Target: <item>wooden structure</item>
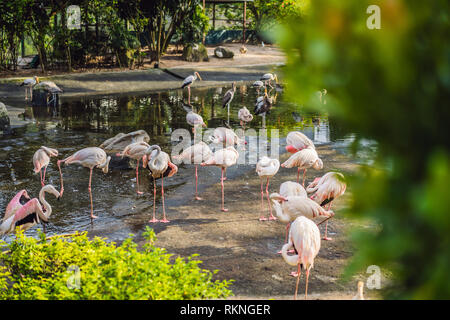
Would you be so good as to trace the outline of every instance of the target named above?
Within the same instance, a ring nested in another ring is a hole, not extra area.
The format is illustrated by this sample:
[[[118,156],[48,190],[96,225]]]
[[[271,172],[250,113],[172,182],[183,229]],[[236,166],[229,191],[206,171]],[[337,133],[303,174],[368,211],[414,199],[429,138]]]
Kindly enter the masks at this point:
[[[216,19],[216,4],[242,4],[243,8],[243,13],[242,20],[234,20],[232,21],[238,22],[242,22],[243,30],[242,41],[244,44],[246,39],[245,35],[247,22],[246,16],[247,6],[247,2],[253,2],[253,0],[203,0],[203,6],[204,12],[206,9],[206,4],[212,4],[213,16],[213,31],[215,28],[216,20],[224,20],[222,19]]]

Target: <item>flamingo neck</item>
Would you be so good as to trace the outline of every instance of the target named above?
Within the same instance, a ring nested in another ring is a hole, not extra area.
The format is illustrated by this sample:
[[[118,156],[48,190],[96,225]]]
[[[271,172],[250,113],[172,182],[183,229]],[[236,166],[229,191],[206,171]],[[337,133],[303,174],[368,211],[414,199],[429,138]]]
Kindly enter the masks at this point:
[[[44,206],[45,212],[44,210],[44,215],[48,218],[49,218],[52,212],[52,209],[50,205],[45,199],[45,192],[49,192],[44,188],[40,190],[39,197],[40,203]]]
[[[276,212],[276,216],[278,217],[280,221],[287,223],[291,222],[290,221],[290,217],[288,214],[284,214],[280,203],[276,200],[272,199],[273,208],[274,208]]]

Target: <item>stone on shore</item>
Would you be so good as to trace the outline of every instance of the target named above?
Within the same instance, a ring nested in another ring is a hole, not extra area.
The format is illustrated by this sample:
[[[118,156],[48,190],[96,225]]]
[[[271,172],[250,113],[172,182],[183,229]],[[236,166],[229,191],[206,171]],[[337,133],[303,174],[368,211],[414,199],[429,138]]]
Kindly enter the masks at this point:
[[[7,131],[10,129],[10,120],[6,106],[2,103],[0,101],[0,132]]]
[[[209,59],[206,47],[202,44],[189,44],[184,47],[182,56],[183,60],[190,62],[196,62],[209,61]]]
[[[217,58],[233,58],[234,56],[234,55],[233,51],[230,50],[225,48],[225,47],[220,46],[216,48],[215,47],[214,54]]]

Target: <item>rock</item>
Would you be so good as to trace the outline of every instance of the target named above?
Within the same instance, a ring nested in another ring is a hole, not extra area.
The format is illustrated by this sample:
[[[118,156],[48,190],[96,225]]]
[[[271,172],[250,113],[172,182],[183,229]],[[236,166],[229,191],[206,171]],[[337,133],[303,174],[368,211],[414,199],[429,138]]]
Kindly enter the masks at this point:
[[[2,103],[0,101],[0,131],[9,131],[10,129],[10,120],[6,106]]]
[[[220,46],[216,48],[215,47],[214,54],[217,58],[232,58],[234,57],[234,53],[230,50]]]
[[[202,44],[189,44],[184,47],[182,56],[183,60],[190,62],[194,62],[209,61],[208,53],[207,52],[206,47]]]

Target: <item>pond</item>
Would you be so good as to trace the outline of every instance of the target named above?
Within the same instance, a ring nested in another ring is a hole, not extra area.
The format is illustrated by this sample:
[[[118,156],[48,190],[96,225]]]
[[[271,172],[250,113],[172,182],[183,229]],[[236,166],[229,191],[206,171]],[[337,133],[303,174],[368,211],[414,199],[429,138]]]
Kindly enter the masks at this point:
[[[13,196],[21,189],[26,189],[31,197],[37,197],[40,189],[39,174],[34,174],[32,159],[34,153],[42,145],[57,149],[62,159],[85,147],[98,146],[105,140],[121,132],[126,133],[142,129],[150,135],[150,144],[158,144],[170,155],[172,131],[180,128],[192,130],[186,122],[186,112],[183,106],[183,93],[187,97],[187,91],[173,90],[159,93],[132,95],[120,95],[90,96],[74,98],[61,97],[60,105],[54,108],[28,107],[22,116],[33,120],[29,125],[14,129],[11,135],[0,137],[0,208],[4,209]],[[135,192],[135,169],[123,170],[112,169],[107,175],[95,168],[93,175],[92,189],[94,204],[94,214],[100,217],[92,223],[89,217],[90,205],[88,190],[89,169],[76,165],[63,166],[65,192],[63,198],[59,202],[48,193],[46,199],[54,208],[46,234],[65,233],[87,230],[93,235],[105,236],[115,241],[120,241],[130,233],[139,234],[151,218],[153,203],[153,185],[146,169],[140,169],[140,188],[144,195],[138,196]],[[258,132],[263,127],[269,129],[279,129],[280,154],[285,147],[284,138],[289,131],[301,130],[317,144],[329,144],[342,152],[346,150],[357,134],[349,132],[327,114],[307,113],[298,105],[285,101],[282,93],[274,90],[270,94],[277,100],[267,117],[256,116],[247,127]],[[228,125],[227,109],[221,107],[221,100],[228,87],[192,89],[191,103],[210,128]],[[194,187],[193,178],[194,166],[181,164],[175,176],[164,180],[168,219],[183,217],[177,216],[176,207],[192,199]],[[229,127],[233,129],[241,128],[237,116],[238,110],[245,106],[252,112],[257,95],[256,90],[246,85],[239,85],[230,108]],[[220,170],[213,167],[199,169],[199,193],[210,185],[219,182]],[[55,161],[53,157],[47,169],[46,183],[52,184],[59,190],[59,175]],[[232,179],[249,170],[254,170],[255,166],[249,164],[230,167],[226,176]],[[157,215],[161,215],[160,183],[158,180]],[[27,231],[28,235],[36,235],[36,230],[43,225],[37,225]],[[368,156],[361,154],[360,160]],[[368,142],[368,148],[373,146]]]

